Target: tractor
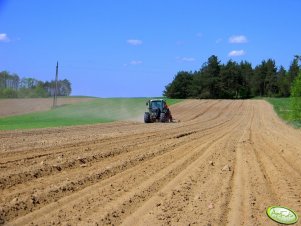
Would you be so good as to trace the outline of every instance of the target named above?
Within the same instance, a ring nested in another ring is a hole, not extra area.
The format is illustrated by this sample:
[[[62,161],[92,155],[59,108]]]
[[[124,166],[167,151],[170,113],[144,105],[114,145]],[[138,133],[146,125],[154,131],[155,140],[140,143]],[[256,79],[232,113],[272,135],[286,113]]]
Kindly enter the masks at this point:
[[[170,111],[167,105],[165,100],[161,99],[153,99],[147,101],[146,104],[148,111],[144,113],[144,122],[146,123],[161,122],[163,123],[168,122],[172,122],[172,116]]]

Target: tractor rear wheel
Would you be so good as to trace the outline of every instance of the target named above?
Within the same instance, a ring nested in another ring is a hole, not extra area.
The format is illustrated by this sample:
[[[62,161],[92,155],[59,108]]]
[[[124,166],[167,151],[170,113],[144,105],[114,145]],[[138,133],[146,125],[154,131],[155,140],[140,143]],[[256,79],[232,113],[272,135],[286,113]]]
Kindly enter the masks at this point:
[[[160,122],[165,123],[167,120],[167,118],[165,113],[161,113],[160,116]]]

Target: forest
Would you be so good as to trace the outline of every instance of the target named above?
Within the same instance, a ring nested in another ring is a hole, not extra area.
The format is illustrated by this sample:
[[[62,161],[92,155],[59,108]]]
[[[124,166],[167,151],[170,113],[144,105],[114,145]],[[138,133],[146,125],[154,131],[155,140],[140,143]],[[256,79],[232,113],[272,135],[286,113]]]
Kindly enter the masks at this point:
[[[55,87],[55,81],[48,81],[44,82],[33,78],[21,78],[16,74],[12,74],[6,71],[2,71],[0,74],[0,98],[30,98],[45,97],[49,97],[54,95]],[[65,79],[63,80],[58,80],[57,87],[57,96],[70,96],[72,89],[70,80]]]
[[[198,71],[191,72],[187,71],[181,71],[176,74],[172,82],[168,84],[163,92],[163,96],[170,98],[181,98],[179,99],[192,98],[231,99],[242,99],[260,96],[261,97],[290,97],[292,90],[292,86],[298,75],[301,70],[299,64],[301,57],[297,55],[295,56],[290,65],[287,71],[283,66],[277,67],[275,60],[271,59],[264,60],[258,65],[253,68],[252,64],[246,61],[241,61],[240,63],[230,60],[225,64],[221,64],[221,62],[216,55],[212,55],[201,67]]]

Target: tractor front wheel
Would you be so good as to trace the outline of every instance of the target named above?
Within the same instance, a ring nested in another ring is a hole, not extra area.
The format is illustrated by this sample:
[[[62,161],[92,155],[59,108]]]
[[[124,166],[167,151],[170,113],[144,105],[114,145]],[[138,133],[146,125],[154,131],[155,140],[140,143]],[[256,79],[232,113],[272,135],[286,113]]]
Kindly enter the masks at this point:
[[[151,121],[150,117],[150,113],[149,112],[145,112],[144,117],[144,122],[146,123],[150,123]]]

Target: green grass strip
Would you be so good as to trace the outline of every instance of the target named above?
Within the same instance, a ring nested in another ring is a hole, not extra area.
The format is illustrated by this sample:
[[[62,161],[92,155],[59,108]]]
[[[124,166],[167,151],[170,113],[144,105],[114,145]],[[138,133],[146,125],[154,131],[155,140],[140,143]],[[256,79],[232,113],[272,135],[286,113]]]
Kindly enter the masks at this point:
[[[145,103],[149,98],[98,98],[91,101],[62,106],[48,111],[31,113],[22,115],[0,118],[0,130],[30,129],[37,128],[44,128],[66,126],[80,125],[102,123],[111,122],[119,120],[130,120],[132,119],[143,120],[143,115],[146,109]],[[179,102],[182,100],[167,99],[168,106]]]
[[[296,128],[301,128],[301,119],[300,117],[296,117],[296,111],[299,111],[299,109],[295,109],[292,104],[291,101],[293,100],[290,98],[265,98],[266,102],[267,101],[273,105],[274,109],[280,118],[281,118],[289,124]],[[300,100],[301,102],[301,97]]]

